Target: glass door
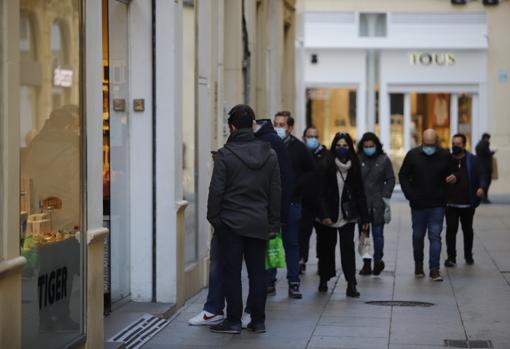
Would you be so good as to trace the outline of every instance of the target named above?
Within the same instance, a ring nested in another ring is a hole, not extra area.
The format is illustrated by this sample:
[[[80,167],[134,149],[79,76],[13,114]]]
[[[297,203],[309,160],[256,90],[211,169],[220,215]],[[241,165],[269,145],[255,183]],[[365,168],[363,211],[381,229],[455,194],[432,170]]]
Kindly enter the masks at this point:
[[[108,81],[108,115],[104,115],[106,132],[104,148],[104,166],[105,180],[109,185],[109,200],[110,208],[109,212],[110,224],[110,283],[111,301],[116,302],[130,295],[130,223],[129,150],[129,108],[128,43],[128,5],[119,1],[108,0]]]

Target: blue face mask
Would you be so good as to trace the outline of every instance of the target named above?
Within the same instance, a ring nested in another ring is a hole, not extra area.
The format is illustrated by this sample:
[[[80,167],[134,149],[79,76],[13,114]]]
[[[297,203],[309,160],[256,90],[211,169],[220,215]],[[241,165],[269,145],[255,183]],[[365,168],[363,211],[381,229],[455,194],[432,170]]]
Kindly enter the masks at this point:
[[[376,147],[363,147],[363,152],[366,156],[371,157],[375,155],[376,151]]]
[[[423,152],[427,155],[429,156],[433,155],[436,151],[436,146],[429,146],[423,145],[422,148]]]
[[[285,139],[286,137],[286,133],[285,128],[280,127],[276,127],[274,128],[278,135],[281,139]]]
[[[335,153],[338,158],[348,158],[349,156],[349,149],[347,148],[340,147],[335,149]]]
[[[319,145],[320,144],[318,139],[316,138],[307,138],[306,141],[306,146],[311,150],[315,150]]]

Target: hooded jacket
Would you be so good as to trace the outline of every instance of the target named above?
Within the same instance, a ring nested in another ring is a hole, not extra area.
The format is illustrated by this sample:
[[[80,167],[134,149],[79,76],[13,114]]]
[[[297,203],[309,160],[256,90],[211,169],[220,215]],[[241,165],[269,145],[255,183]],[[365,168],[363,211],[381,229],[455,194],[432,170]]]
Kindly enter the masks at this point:
[[[268,142],[276,153],[278,160],[280,173],[281,191],[281,223],[286,223],[287,221],[290,204],[291,191],[293,187],[293,177],[288,153],[285,145],[274,129],[271,120],[267,119],[262,119],[257,121],[257,123],[262,126],[254,133],[257,140]]]
[[[207,219],[216,229],[224,225],[240,236],[268,240],[271,232],[279,232],[280,224],[280,211],[281,197],[280,172],[276,154],[271,148],[270,143],[257,141],[251,129],[241,129],[231,134],[226,145],[217,152],[209,191],[207,214]]]

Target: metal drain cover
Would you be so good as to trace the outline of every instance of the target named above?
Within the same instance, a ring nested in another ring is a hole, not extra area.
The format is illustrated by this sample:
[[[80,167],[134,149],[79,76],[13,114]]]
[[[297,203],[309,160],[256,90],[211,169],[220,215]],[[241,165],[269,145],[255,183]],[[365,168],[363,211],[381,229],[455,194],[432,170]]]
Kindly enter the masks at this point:
[[[448,339],[444,340],[444,347],[455,348],[473,348],[471,349],[480,348],[494,348],[492,342],[489,340],[454,340]]]
[[[394,301],[371,301],[365,302],[366,304],[382,306],[409,307],[430,307],[434,305],[433,303],[414,301],[402,301],[396,300]]]
[[[131,349],[137,349],[139,348],[153,337],[166,326],[170,322],[166,319],[160,318],[150,314],[144,314],[142,317],[135,321],[115,335],[106,341],[109,342],[119,342],[124,343],[126,348]]]

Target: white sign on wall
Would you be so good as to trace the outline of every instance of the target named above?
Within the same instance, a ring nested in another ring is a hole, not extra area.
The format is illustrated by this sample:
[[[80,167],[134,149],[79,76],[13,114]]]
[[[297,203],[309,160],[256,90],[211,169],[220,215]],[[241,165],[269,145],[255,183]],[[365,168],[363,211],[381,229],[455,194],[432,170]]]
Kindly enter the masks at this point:
[[[72,83],[73,71],[69,69],[63,69],[59,67],[58,67],[54,69],[53,80],[53,84],[54,86],[65,87],[71,87]]]

